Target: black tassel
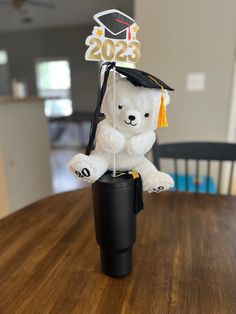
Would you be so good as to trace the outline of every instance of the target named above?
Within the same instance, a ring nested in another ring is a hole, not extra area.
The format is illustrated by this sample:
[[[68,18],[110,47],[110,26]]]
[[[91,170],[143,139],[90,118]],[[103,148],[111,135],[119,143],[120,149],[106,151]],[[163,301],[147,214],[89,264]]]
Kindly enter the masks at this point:
[[[89,141],[87,146],[85,154],[88,155],[90,155],[92,149],[96,134],[98,122],[99,122],[99,118],[102,102],[106,91],[108,79],[109,78],[110,70],[115,67],[116,63],[114,62],[107,62],[102,65],[100,69],[100,77],[101,75],[101,71],[104,65],[105,66],[106,66],[103,83],[101,89],[100,86],[100,81],[99,79],[98,93],[96,109],[95,110],[91,124],[90,135]]]

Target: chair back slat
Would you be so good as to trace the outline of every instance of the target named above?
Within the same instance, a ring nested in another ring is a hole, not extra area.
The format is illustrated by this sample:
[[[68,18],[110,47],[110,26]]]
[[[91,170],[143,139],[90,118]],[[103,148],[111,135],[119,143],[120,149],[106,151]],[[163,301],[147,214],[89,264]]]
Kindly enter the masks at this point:
[[[231,162],[230,171],[229,185],[228,188],[228,195],[232,194],[231,193],[232,187],[232,183],[234,171],[234,163],[235,165],[234,161]]]
[[[185,159],[185,187],[186,191],[189,191],[189,174],[188,163],[188,159]]]
[[[174,159],[174,165],[175,179],[175,183],[176,191],[179,191],[178,175],[178,168],[177,159]]]
[[[211,167],[211,163],[208,159],[207,164],[207,175],[206,190],[208,194],[210,190],[210,173]]]
[[[217,185],[217,194],[220,194],[221,188],[221,184],[222,170],[222,161],[220,161],[219,164],[218,174]]]
[[[200,179],[199,172],[199,160],[196,160],[196,169],[195,182],[196,192],[199,193],[199,189],[200,185],[199,183]]]
[[[153,146],[152,148],[153,162],[156,167],[159,171],[161,171],[160,158],[159,154],[159,150],[157,141],[156,141]]]

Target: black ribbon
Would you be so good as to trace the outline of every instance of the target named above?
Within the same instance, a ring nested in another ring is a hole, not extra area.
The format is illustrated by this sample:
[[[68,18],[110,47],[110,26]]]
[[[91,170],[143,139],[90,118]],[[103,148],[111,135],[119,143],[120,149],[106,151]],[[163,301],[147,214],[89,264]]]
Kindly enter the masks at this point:
[[[135,214],[137,214],[144,208],[143,199],[142,182],[141,176],[139,174],[139,177],[134,179],[135,191],[134,209]]]
[[[102,65],[100,69],[99,77],[101,77],[101,73],[103,66],[107,66],[104,74],[104,78],[103,83],[101,88],[100,85],[100,80],[99,78],[98,90],[97,103],[96,107],[91,124],[90,135],[89,141],[86,150],[85,155],[90,155],[92,149],[96,134],[97,126],[98,125],[100,112],[103,99],[106,91],[108,79],[109,78],[110,70],[114,68],[116,64],[115,62],[107,62],[103,64]]]

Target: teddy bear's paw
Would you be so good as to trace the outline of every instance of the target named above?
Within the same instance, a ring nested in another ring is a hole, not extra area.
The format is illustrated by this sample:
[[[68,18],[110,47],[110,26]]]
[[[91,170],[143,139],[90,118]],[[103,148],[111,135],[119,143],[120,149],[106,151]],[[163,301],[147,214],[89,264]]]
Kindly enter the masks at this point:
[[[72,173],[73,173],[79,178],[86,182],[91,183],[95,182],[97,180],[96,171],[94,168],[93,163],[93,161],[89,158],[91,157],[82,154],[78,154],[73,158],[72,159],[69,164],[69,167]]]
[[[102,146],[106,152],[111,153],[118,153],[123,150],[124,147],[126,142],[125,138],[122,133],[121,133],[116,130],[111,131],[113,132],[106,133],[106,137],[105,135],[101,140],[102,142]]]
[[[170,176],[167,174],[162,172],[158,172],[157,176],[152,178],[149,182],[148,192],[151,193],[153,192],[158,193],[168,190],[173,187],[174,187],[174,181],[171,176]]]

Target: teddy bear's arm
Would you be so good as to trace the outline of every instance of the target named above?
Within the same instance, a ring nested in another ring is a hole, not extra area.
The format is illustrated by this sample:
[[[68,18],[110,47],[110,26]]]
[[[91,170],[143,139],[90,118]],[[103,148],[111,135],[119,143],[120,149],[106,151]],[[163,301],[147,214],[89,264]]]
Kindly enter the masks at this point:
[[[110,125],[106,120],[104,120],[99,123],[98,128],[96,135],[96,138],[97,146],[109,153],[114,154],[112,153],[117,153],[121,152],[124,148],[126,143],[126,140],[124,136]]]
[[[142,156],[148,152],[152,147],[156,139],[155,132],[153,131],[149,131],[135,136],[134,136],[130,139],[129,140],[126,145],[126,150],[129,155],[134,157],[138,156]]]

